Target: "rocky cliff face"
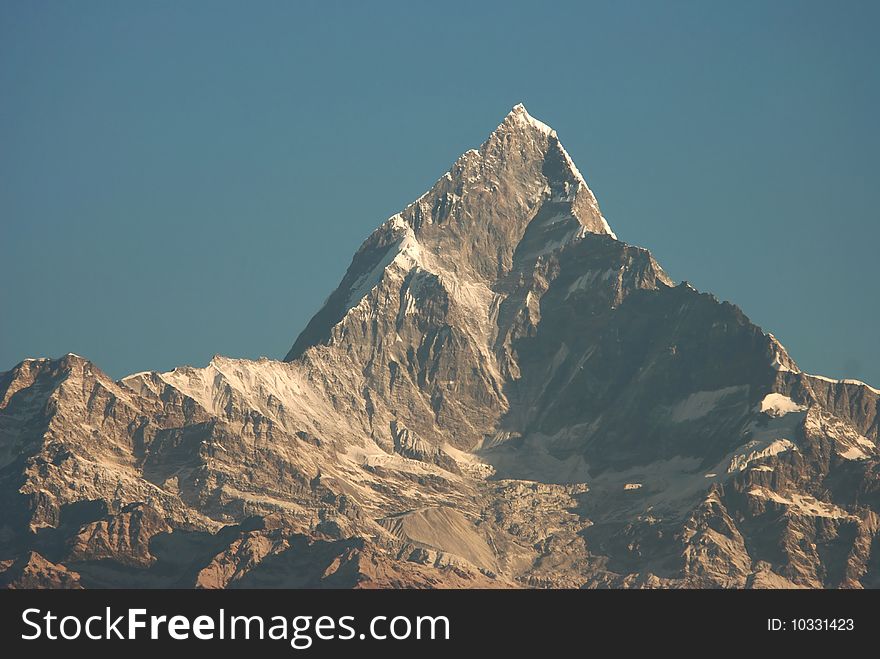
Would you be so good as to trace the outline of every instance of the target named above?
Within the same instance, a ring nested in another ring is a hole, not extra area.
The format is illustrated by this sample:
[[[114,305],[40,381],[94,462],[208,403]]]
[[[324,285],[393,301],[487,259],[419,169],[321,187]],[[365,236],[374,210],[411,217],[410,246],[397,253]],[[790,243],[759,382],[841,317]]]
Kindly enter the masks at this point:
[[[517,105],[479,149],[464,153],[428,192],[379,227],[357,252],[340,285],[296,340],[285,361],[214,358],[208,367],[136,374],[115,382],[80,356],[25,361],[0,377],[0,581],[11,587],[179,586],[194,587],[870,587],[880,585],[880,463],[877,450],[880,391],[860,383],[803,374],[781,345],[734,306],[670,280],[648,251],[618,241],[555,132]]]

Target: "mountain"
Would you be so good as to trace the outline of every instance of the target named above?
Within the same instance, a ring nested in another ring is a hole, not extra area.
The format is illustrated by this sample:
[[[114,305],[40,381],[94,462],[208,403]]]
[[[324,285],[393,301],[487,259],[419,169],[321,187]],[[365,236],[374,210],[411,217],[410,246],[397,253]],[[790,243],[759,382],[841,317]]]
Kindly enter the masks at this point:
[[[284,361],[214,358],[207,367],[134,374],[116,382],[81,356],[25,360],[0,378],[0,582],[9,587],[836,587],[880,587],[880,463],[877,450],[880,392],[864,383],[805,375],[773,336],[752,323],[736,306],[671,280],[647,250],[617,241],[587,184],[553,131],[517,105],[479,148],[464,153],[428,192],[378,227],[357,251],[339,286],[296,339]]]

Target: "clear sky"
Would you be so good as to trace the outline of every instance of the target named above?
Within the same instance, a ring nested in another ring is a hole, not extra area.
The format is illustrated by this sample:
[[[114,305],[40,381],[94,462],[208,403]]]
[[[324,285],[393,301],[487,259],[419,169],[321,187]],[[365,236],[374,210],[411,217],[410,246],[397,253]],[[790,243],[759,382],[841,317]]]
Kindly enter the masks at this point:
[[[878,265],[880,249],[880,72],[880,3],[785,1],[689,2],[363,2],[83,1],[0,0],[0,371],[27,357],[81,353],[116,377],[140,370],[205,364],[213,354],[281,357],[341,277],[355,249],[374,227],[426,190],[463,151],[480,144],[517,101],[554,128],[590,184],[612,227],[623,241],[649,247],[671,275],[740,305],[753,320],[778,336],[804,370],[880,383]]]

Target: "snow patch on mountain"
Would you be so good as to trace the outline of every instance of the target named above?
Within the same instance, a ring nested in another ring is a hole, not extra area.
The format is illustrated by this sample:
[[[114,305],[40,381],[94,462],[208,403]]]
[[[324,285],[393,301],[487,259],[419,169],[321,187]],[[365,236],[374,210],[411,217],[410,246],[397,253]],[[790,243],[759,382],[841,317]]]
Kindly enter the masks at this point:
[[[673,422],[679,423],[701,419],[711,413],[733,396],[742,397],[748,390],[748,386],[730,386],[718,390],[708,391],[699,391],[691,394],[670,409],[670,417]]]
[[[619,272],[613,269],[609,269],[602,271],[588,271],[581,275],[569,285],[566,294],[566,300],[574,294],[580,291],[588,291],[594,283],[602,281],[608,281]]]
[[[530,115],[522,103],[518,103],[512,109],[506,118],[522,125],[531,127],[548,136],[555,136],[555,131],[548,125],[536,119]]]
[[[841,384],[852,385],[866,388],[872,392],[880,395],[880,389],[875,388],[861,381],[853,379],[835,379],[824,376],[812,374],[804,374],[809,377],[818,380],[834,384]]]
[[[368,272],[359,277],[352,285],[346,303],[347,309],[355,306],[381,282],[385,271],[393,265],[397,265],[405,270],[420,264],[422,251],[420,246],[411,228],[407,225],[405,234],[395,243],[389,247],[384,257]]]
[[[778,393],[771,393],[764,397],[760,404],[760,411],[770,416],[779,417],[790,413],[802,411],[806,409],[806,407],[798,404],[788,397]]]
[[[770,501],[788,508],[793,512],[808,516],[835,519],[858,519],[836,505],[818,500],[811,496],[801,494],[794,492],[784,495],[767,488],[753,487],[747,492],[750,496]]]
[[[777,439],[767,443],[760,440],[754,440],[746,444],[738,450],[730,460],[726,469],[727,473],[732,473],[736,471],[743,471],[752,463],[756,461],[767,457],[774,456],[785,451],[797,450],[797,447],[790,441],[786,439]]]
[[[874,442],[860,434],[847,423],[826,413],[818,407],[810,409],[804,421],[804,431],[811,435],[823,435],[833,440],[836,453],[841,457],[848,460],[862,460],[867,459],[877,452]]]

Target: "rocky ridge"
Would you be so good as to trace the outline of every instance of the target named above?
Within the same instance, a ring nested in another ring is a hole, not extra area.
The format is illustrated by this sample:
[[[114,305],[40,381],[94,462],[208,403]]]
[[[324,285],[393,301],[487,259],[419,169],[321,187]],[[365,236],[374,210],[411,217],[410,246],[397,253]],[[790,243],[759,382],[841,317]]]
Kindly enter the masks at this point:
[[[479,148],[464,153],[431,189],[368,236],[336,290],[298,337],[284,361],[216,358],[206,367],[142,373],[115,381],[81,356],[26,360],[0,376],[0,580],[8,587],[811,587],[874,587],[879,585],[880,472],[877,447],[880,391],[856,381],[836,381],[803,373],[777,340],[754,324],[737,307],[670,279],[647,250],[617,241],[583,177],[552,130],[518,105]]]

